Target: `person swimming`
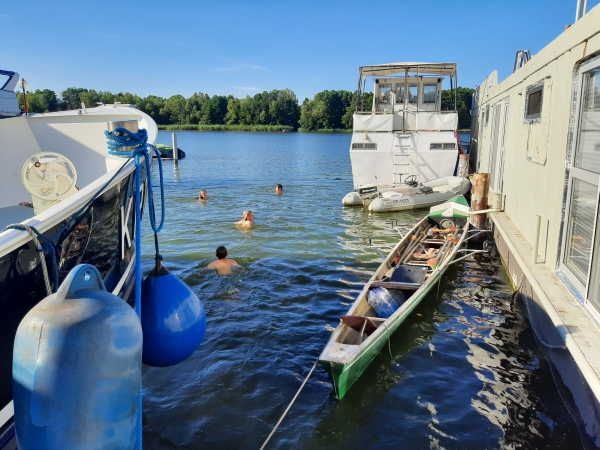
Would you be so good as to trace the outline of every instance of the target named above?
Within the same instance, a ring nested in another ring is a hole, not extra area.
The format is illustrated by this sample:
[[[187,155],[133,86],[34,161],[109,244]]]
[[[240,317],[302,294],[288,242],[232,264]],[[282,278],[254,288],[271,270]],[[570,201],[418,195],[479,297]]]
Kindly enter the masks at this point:
[[[221,275],[226,275],[231,274],[231,268],[239,265],[235,260],[231,259],[227,259],[228,252],[225,246],[219,246],[216,250],[216,257],[219,258],[215,261],[213,261],[206,267],[216,269],[217,273]]]
[[[199,200],[206,200],[208,199],[208,195],[206,190],[202,189],[199,194]]]
[[[248,227],[252,226],[254,217],[252,211],[248,210],[245,210],[242,216],[242,219],[236,224],[240,227],[248,228]]]
[[[283,193],[283,186],[281,184],[277,184],[276,187],[275,191],[277,195],[278,195]]]

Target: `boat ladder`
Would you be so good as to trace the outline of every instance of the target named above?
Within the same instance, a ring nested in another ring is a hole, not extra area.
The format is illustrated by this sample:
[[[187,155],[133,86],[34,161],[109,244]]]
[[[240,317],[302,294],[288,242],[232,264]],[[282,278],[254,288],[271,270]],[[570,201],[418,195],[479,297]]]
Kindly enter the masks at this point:
[[[403,183],[405,178],[409,175],[410,161],[410,151],[412,147],[411,141],[412,133],[397,133],[393,149],[393,174],[392,185],[395,186]]]

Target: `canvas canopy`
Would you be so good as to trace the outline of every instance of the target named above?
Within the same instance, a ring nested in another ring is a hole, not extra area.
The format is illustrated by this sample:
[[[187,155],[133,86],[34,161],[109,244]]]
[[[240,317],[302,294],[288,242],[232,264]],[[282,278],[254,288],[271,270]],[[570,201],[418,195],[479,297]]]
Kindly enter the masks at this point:
[[[457,64],[455,63],[431,63],[409,62],[399,62],[397,63],[393,63],[370,66],[363,66],[359,68],[359,74],[364,77],[369,76],[384,76],[402,73],[403,72],[417,72],[420,74],[441,75],[456,76]]]

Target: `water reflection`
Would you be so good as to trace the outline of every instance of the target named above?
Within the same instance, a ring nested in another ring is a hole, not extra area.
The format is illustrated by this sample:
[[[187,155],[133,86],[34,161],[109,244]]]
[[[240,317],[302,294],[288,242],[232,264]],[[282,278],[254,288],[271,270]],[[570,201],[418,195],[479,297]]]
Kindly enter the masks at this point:
[[[178,133],[179,145],[188,155],[179,164],[179,174],[166,171],[167,221],[161,237],[161,253],[169,270],[181,277],[204,302],[208,320],[205,341],[189,359],[173,368],[144,368],[144,445],[146,449],[197,448],[258,449],[283,412],[325,344],[330,333],[380,262],[380,257],[368,243],[393,244],[399,238],[392,225],[408,230],[425,214],[421,211],[373,215],[363,208],[342,208],[341,199],[352,187],[348,153],[349,135],[230,133],[189,133]],[[573,422],[556,394],[548,366],[541,357],[519,306],[512,301],[509,286],[496,260],[480,257],[452,267],[439,285],[395,333],[384,348],[342,401],[337,401],[325,372],[317,368],[271,442],[268,448],[555,448],[580,446]],[[243,268],[224,278],[205,268],[219,245],[224,245]],[[250,233],[243,233],[234,225],[245,208],[256,212],[259,221]],[[145,230],[144,254],[153,255],[151,233]],[[201,188],[208,189],[210,200],[202,204],[196,199]],[[284,196],[273,195],[274,183],[285,185]],[[161,133],[160,138],[169,143],[170,135]]]

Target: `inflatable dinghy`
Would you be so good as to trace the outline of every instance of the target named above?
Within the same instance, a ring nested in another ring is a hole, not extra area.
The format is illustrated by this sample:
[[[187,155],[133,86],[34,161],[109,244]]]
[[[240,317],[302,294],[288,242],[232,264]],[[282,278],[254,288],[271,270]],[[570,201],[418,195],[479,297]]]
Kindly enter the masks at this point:
[[[393,188],[378,189],[376,185],[360,185],[357,190],[346,195],[343,200],[345,206],[368,206],[370,211],[379,212],[397,211],[430,207],[444,202],[457,195],[462,195],[469,191],[471,185],[467,177],[447,176],[423,183],[418,183],[409,179],[407,183]]]

